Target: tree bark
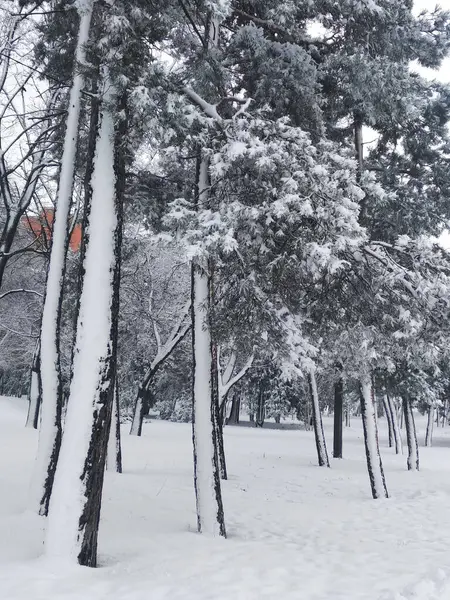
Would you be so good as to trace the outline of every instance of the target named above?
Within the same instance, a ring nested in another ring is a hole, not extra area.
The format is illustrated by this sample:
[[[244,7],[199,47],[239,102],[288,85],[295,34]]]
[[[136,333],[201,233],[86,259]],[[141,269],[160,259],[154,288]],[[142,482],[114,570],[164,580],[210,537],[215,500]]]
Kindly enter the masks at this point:
[[[343,381],[341,377],[339,379],[334,385],[334,424],[333,447],[333,454],[334,458],[343,458],[343,395]]]
[[[376,425],[374,401],[374,392],[371,374],[365,374],[361,379],[361,413],[363,424],[366,457],[370,483],[373,499],[388,498],[388,493],[379,448],[377,427]]]
[[[411,403],[405,395],[402,400],[407,441],[408,451],[407,466],[408,470],[415,471],[419,471],[419,458],[418,443],[413,412]]]
[[[81,71],[75,70],[70,96],[57,200],[52,232],[52,241],[41,327],[41,359],[42,393],[41,423],[33,486],[35,501],[40,515],[47,515],[61,445],[62,429],[61,419],[62,413],[62,390],[60,366],[60,331],[62,296],[65,268],[65,259],[68,241],[68,218],[72,196],[81,99],[81,92],[84,82]],[[84,64],[86,56],[85,46],[88,40],[93,6],[92,0],[87,2],[81,15],[76,50],[76,64]]]
[[[255,427],[259,427],[262,428],[264,424],[265,420],[265,391],[263,381],[260,384],[258,396],[258,400],[257,404],[255,418],[254,416]]]
[[[314,370],[310,370],[309,375],[309,386],[311,399],[312,415],[313,425],[319,466],[323,466],[330,467],[326,444],[323,427],[322,417],[320,409],[319,401],[316,378]]]
[[[116,380],[114,387],[114,397],[113,410],[111,420],[111,426],[109,436],[107,454],[107,470],[122,473],[122,458],[121,439],[119,395],[118,386]]]
[[[239,396],[233,392],[231,400],[231,407],[229,416],[226,422],[231,425],[238,425],[240,416],[240,400]]]
[[[25,427],[38,429],[39,415],[40,408],[42,397],[42,384],[40,366],[40,347],[39,342],[37,343],[33,358],[28,396],[29,405],[26,423]]]
[[[77,329],[77,339],[73,373],[67,410],[65,428],[50,506],[46,542],[46,554],[78,561],[81,565],[95,567],[97,563],[97,542],[105,464],[114,398],[114,382],[116,377],[117,323],[119,292],[123,202],[125,179],[124,143],[128,123],[122,118],[116,132],[114,126],[114,88],[105,75],[103,101],[92,183],[93,193],[88,227],[90,233],[85,256],[83,285]],[[123,97],[119,104],[120,114],[126,114],[126,103]]]
[[[227,480],[227,473],[226,460],[224,446],[223,432],[224,422],[224,412],[226,400],[226,397],[220,399],[219,394],[219,375],[217,356],[217,345],[212,342],[212,373],[211,371],[212,382],[213,402],[215,409],[214,424],[216,443],[217,460],[219,466],[220,476],[222,480]],[[213,303],[213,293],[212,276],[211,274],[210,287],[210,302]],[[212,269],[212,262],[209,260],[210,269]],[[212,318],[213,312],[211,309],[210,318]]]
[[[150,407],[151,394],[149,389],[142,384],[139,386],[135,404],[130,434],[140,436],[142,435],[142,430],[144,418],[148,415]],[[150,381],[147,385],[151,385]]]
[[[402,439],[400,429],[398,421],[398,415],[396,407],[394,402],[391,396],[386,392],[386,396],[388,407],[391,417],[395,447],[396,454],[403,454]]]
[[[389,405],[387,396],[384,392],[383,397],[383,405],[386,418],[388,426],[388,444],[390,448],[394,446],[394,435],[392,419],[392,414]]]
[[[428,408],[428,415],[426,432],[425,441],[425,446],[427,447],[431,447],[432,445],[432,439],[434,424],[434,420],[435,410],[434,406],[430,404]]]

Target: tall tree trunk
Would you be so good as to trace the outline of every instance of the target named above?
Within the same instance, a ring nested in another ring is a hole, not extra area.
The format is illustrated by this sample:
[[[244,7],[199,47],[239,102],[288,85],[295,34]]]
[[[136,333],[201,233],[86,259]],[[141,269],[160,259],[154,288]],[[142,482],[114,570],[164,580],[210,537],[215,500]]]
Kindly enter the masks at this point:
[[[388,444],[390,448],[394,446],[394,438],[395,438],[392,419],[392,414],[389,405],[389,400],[385,392],[383,395],[383,405],[386,418],[388,427]]]
[[[430,404],[428,408],[428,415],[426,432],[425,441],[425,446],[427,447],[431,447],[432,445],[432,438],[433,434],[434,422],[435,409],[434,405]]]
[[[419,458],[418,443],[413,412],[411,403],[405,395],[402,400],[407,441],[408,451],[407,466],[408,470],[415,471],[419,471]]]
[[[84,82],[82,72],[77,69],[74,75],[70,96],[55,214],[52,231],[52,241],[41,327],[41,359],[42,393],[41,424],[33,484],[35,502],[41,515],[47,514],[61,444],[62,428],[61,420],[62,412],[62,384],[61,384],[59,339],[61,316],[62,294],[65,270],[65,259],[68,241],[68,218],[72,196],[81,99],[81,90]],[[85,46],[88,40],[93,6],[93,0],[86,2],[80,20],[75,59],[77,64],[84,64],[86,57]]]
[[[29,401],[29,405],[26,423],[26,427],[38,429],[39,413],[42,397],[42,385],[40,367],[40,345],[38,341],[36,346],[33,358],[28,396]]]
[[[387,498],[388,494],[379,447],[374,404],[374,392],[371,374],[365,374],[361,379],[361,413],[363,425],[367,464],[373,499],[383,498]]]
[[[240,410],[240,398],[237,393],[232,393],[231,403],[231,407],[229,416],[227,419],[227,424],[235,425],[239,424]]]
[[[114,386],[114,397],[113,410],[111,420],[111,424],[108,443],[107,456],[107,470],[122,473],[122,459],[121,440],[119,395],[117,379]]]
[[[309,375],[309,384],[311,400],[312,414],[313,425],[319,466],[323,466],[330,467],[326,445],[323,427],[322,417],[320,409],[317,385],[316,378],[314,370],[310,370]]]
[[[126,138],[127,123],[123,119],[115,133],[114,128],[114,88],[105,76],[103,104],[96,150],[92,183],[93,192],[88,228],[89,236],[84,263],[84,275],[78,323],[75,358],[63,440],[50,505],[46,542],[46,554],[76,560],[82,565],[94,567],[97,563],[97,544],[104,473],[112,410],[114,401],[114,389],[117,341],[117,318],[118,310],[122,229],[123,196],[125,181],[125,168],[122,145],[114,144],[114,138],[122,144]],[[125,110],[123,98],[119,107],[121,115]]]
[[[343,402],[344,398],[343,389],[343,381],[341,377],[334,385],[334,424],[333,447],[333,454],[334,458],[342,458],[343,454]]]
[[[194,482],[196,498],[198,532],[226,537],[226,535],[216,441],[216,405],[214,401],[213,378],[214,360],[213,362],[210,322],[210,278],[207,259],[197,258],[192,262],[191,275],[192,336],[193,352],[193,439],[194,461]],[[209,183],[209,163],[207,158],[198,159],[197,176],[197,200],[204,205],[208,203]]]

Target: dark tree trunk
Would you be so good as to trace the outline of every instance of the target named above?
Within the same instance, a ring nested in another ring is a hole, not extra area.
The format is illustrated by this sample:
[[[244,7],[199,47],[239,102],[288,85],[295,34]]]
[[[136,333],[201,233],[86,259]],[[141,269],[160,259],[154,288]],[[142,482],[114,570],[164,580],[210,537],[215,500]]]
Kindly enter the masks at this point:
[[[393,447],[395,439],[394,428],[392,417],[392,413],[389,406],[389,402],[386,393],[383,396],[383,405],[387,423],[388,427],[388,444],[390,448]]]
[[[37,429],[39,420],[39,412],[42,399],[42,383],[40,367],[40,346],[38,342],[35,351],[31,369],[31,373],[28,396],[29,401],[29,405],[26,423],[26,427]]]
[[[227,419],[227,424],[236,425],[239,423],[240,411],[240,400],[239,396],[233,392],[231,402],[231,408],[229,417]]]
[[[0,289],[2,286],[5,270],[10,257],[6,256],[11,250],[13,243],[21,218],[25,213],[26,209],[20,211],[18,210],[14,215],[8,214],[0,238],[0,247],[1,251],[0,260]]]
[[[212,342],[212,362],[211,369],[212,385],[213,401],[215,409],[214,413],[215,446],[215,450],[219,467],[221,480],[227,480],[227,471],[225,454],[223,433],[224,421],[224,413],[226,401],[224,397],[220,406],[219,393],[219,389],[217,357],[217,345]],[[213,286],[211,280],[211,287],[210,291],[211,297],[211,305],[213,302]],[[212,275],[212,265],[210,265],[210,272]]]
[[[217,419],[217,447],[218,459],[220,474],[222,480],[227,480],[228,478],[227,474],[226,457],[225,455],[224,444],[223,427],[224,423],[219,412]]]
[[[366,375],[361,382],[361,413],[363,424],[365,446],[368,471],[373,499],[388,497],[388,493],[384,473],[379,447],[374,401],[374,390],[371,375]]]
[[[419,454],[417,437],[413,412],[411,403],[405,395],[402,400],[407,441],[408,451],[407,466],[408,470],[417,471],[419,470]]]
[[[118,473],[122,473],[122,459],[121,440],[120,419],[120,415],[119,392],[117,379],[114,386],[114,403],[107,453],[107,469]],[[116,369],[116,376],[117,374],[117,367]]]
[[[258,400],[256,409],[255,420],[255,427],[263,427],[265,419],[265,391],[263,383],[260,383],[260,386],[258,396]]]
[[[249,415],[249,420],[251,423],[255,422],[255,414],[254,412],[250,412]]]
[[[150,380],[147,387],[143,385],[148,382],[143,382],[138,389],[137,395],[134,408],[134,412],[130,432],[131,435],[141,436],[144,418],[148,415],[152,401],[152,396],[149,387],[151,384],[151,380]]]
[[[343,381],[340,377],[334,386],[334,424],[333,447],[333,454],[334,458],[342,458],[343,454],[343,403],[344,399],[343,388]]]

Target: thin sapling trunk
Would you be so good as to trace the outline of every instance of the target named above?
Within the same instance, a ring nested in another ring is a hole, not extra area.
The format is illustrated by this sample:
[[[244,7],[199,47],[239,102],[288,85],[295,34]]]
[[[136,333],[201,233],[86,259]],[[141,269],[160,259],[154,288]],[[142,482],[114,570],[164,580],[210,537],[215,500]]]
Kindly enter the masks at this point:
[[[371,374],[365,374],[361,380],[361,413],[363,425],[367,465],[373,499],[384,498],[388,498],[388,493],[379,448],[374,401],[374,392]]]
[[[312,416],[313,425],[319,466],[323,466],[330,467],[326,444],[323,427],[322,417],[320,409],[316,377],[314,369],[309,371],[309,385],[311,398]]]

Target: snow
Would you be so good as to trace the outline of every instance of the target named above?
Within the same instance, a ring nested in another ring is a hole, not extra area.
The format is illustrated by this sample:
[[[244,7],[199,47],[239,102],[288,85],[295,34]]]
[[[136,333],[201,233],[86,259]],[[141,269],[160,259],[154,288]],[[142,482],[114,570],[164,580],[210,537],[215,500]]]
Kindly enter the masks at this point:
[[[381,449],[391,499],[372,501],[365,462],[363,438],[359,419],[352,418],[352,428],[344,428],[344,460],[331,460],[331,469],[318,468],[313,433],[300,430],[287,422],[284,429],[257,429],[244,426],[224,428],[230,480],[222,483],[228,539],[212,538],[197,534],[192,472],[191,425],[154,421],[144,425],[142,438],[127,435],[129,426],[123,425],[124,475],[107,471],[99,545],[100,569],[67,566],[42,557],[45,519],[26,510],[29,481],[37,443],[37,431],[24,428],[27,406],[22,399],[0,398],[0,598],[7,600],[300,600],[447,600],[450,596],[449,560],[450,534],[450,428],[435,428],[433,448],[421,448],[421,472],[407,472],[405,458],[387,447],[387,430],[384,418],[379,419]],[[422,447],[426,425],[426,416],[418,420],[419,441]],[[326,437],[331,442],[332,417],[324,417]]]

